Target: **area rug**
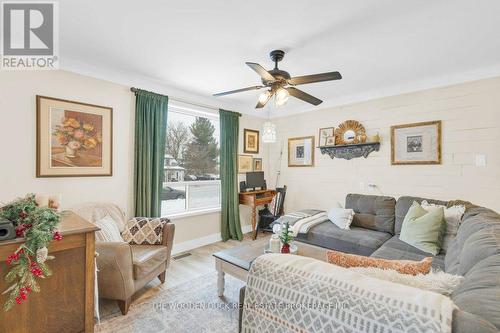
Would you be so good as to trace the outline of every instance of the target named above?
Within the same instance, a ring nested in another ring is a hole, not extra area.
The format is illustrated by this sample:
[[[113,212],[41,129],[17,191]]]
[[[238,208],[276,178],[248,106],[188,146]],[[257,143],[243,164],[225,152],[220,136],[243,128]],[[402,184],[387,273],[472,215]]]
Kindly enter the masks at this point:
[[[217,273],[213,272],[171,288],[159,291],[159,293],[137,304],[132,303],[128,313],[125,317],[118,313],[101,319],[101,324],[95,326],[95,332],[139,332],[143,333],[156,332],[207,332],[238,332],[238,304],[239,290],[245,283],[226,274],[226,279],[224,297],[220,298],[217,295]]]

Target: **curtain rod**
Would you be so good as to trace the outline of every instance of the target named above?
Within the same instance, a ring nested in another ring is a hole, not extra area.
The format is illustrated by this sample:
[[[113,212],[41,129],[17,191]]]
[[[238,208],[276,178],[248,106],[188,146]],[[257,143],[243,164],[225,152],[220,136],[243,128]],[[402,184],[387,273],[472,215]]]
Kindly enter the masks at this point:
[[[192,102],[185,100],[173,97],[168,96],[169,100],[175,101],[180,103],[184,103],[196,106],[210,109],[214,110],[219,111],[219,108],[214,107],[209,105],[198,103]],[[130,90],[135,93],[142,90],[142,89],[137,88],[134,87],[130,88]]]

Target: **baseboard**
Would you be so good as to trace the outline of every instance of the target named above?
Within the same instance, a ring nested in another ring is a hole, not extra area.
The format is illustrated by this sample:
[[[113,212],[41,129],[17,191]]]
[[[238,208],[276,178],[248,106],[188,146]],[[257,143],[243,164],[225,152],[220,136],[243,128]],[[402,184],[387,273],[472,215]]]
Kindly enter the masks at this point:
[[[176,254],[188,251],[196,248],[214,243],[222,240],[220,233],[215,233],[202,237],[190,240],[176,244],[174,243],[172,250],[172,255],[176,255]],[[241,227],[243,233],[247,233],[252,231],[251,225],[245,225]]]

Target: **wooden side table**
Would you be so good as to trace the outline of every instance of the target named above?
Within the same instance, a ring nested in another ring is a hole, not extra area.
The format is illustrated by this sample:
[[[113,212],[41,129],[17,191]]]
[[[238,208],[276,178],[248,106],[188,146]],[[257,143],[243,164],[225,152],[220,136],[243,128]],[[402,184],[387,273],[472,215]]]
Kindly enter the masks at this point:
[[[255,240],[257,236],[257,229],[256,227],[257,223],[256,219],[257,211],[256,213],[257,206],[267,204],[271,202],[273,198],[276,194],[276,190],[256,190],[258,191],[240,192],[239,195],[239,204],[250,206],[252,210],[252,225],[253,239]]]

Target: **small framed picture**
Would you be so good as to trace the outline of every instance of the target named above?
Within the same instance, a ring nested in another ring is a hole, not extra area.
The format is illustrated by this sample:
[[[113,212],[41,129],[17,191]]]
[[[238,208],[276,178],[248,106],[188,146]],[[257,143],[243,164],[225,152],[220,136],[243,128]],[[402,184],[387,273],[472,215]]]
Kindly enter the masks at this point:
[[[263,169],[262,162],[262,158],[253,158],[253,171],[262,171]]]
[[[250,155],[245,155],[239,154],[238,157],[238,173],[242,173],[251,172],[253,171],[253,157]]]
[[[432,164],[441,164],[441,121],[426,122],[393,126],[391,128],[391,165]]]
[[[288,138],[288,167],[310,167],[314,166],[314,148],[315,150],[314,141],[314,136],[309,136],[305,137]]]
[[[326,139],[326,141],[324,146],[334,146],[335,144],[335,136],[328,136]]]
[[[320,128],[319,131],[318,139],[319,141],[318,145],[321,147],[322,146],[327,146],[327,138],[330,137],[334,137],[334,127],[328,127],[326,128]]]
[[[248,129],[244,129],[244,153],[257,154],[259,153],[259,131],[255,130]]]

